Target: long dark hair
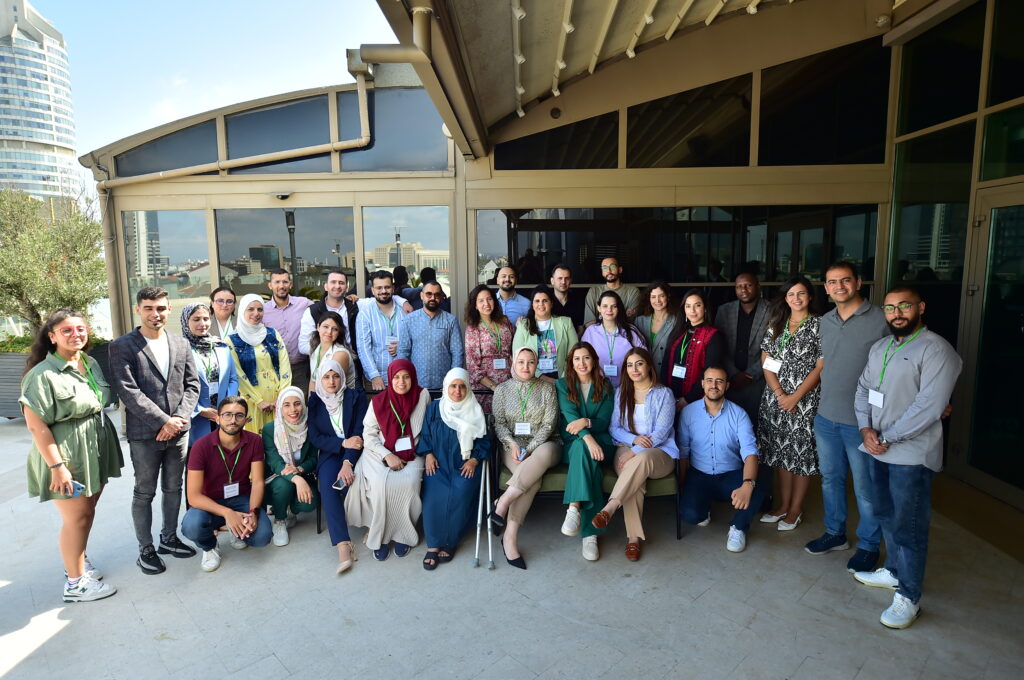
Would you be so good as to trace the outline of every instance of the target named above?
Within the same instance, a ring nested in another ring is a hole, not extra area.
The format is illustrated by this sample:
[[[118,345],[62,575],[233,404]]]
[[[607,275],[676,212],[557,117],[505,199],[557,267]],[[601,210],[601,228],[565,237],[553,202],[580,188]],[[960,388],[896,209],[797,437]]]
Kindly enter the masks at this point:
[[[321,314],[317,322],[310,340],[310,354],[313,354],[321,342],[318,330],[320,325],[327,320],[335,322],[339,330],[338,337],[336,343],[348,348],[348,345],[345,338],[345,327],[342,319],[340,315],[333,311],[327,311]]]
[[[802,275],[796,275],[787,280],[778,290],[776,295],[771,304],[771,313],[769,323],[773,338],[778,338],[782,333],[791,312],[790,308],[786,301],[787,292],[797,285],[802,285],[808,292],[808,314],[814,316],[813,308],[815,297],[814,288],[810,281]]]
[[[568,398],[576,406],[580,405],[579,395],[581,391],[579,378],[576,372],[572,367],[574,353],[581,350],[589,353],[591,357],[593,366],[592,371],[592,387],[589,399],[593,402],[599,402],[603,399],[606,389],[611,389],[611,384],[604,375],[599,358],[593,346],[589,342],[579,341],[568,351],[565,374]]]
[[[506,317],[495,293],[486,284],[480,284],[470,291],[464,310],[464,321],[467,327],[474,326],[479,326],[481,322],[481,317],[479,312],[476,308],[477,299],[480,293],[486,291],[491,294],[494,304],[494,309],[491,315],[491,320],[496,326],[500,326],[502,322]]]
[[[698,297],[701,301],[704,308],[704,312],[703,323],[708,323],[710,312],[706,295],[699,289],[695,288],[691,288],[681,297],[679,305],[680,310],[685,320],[684,324],[687,328],[691,327],[688,319],[685,314],[685,305],[687,300],[691,297]]]
[[[620,380],[620,399],[619,406],[620,421],[625,420],[628,424],[630,432],[635,432],[634,412],[635,400],[635,391],[634,384],[625,369],[626,364],[631,356],[637,356],[647,362],[648,370],[648,375],[652,383],[652,389],[659,384],[652,356],[644,347],[633,347],[626,354],[623,360],[621,371],[625,374],[625,379]]]
[[[38,332],[29,352],[24,371],[26,373],[44,360],[49,353],[56,352],[56,345],[50,340],[49,335],[57,325],[69,318],[77,317],[88,323],[85,314],[69,308],[60,308],[48,315]],[[83,347],[81,351],[88,351],[92,344],[91,329],[87,342]]]
[[[616,312],[615,323],[618,330],[623,332],[630,343],[634,346],[647,346],[647,340],[636,326],[628,320],[623,302],[618,294],[611,290],[606,290],[600,295],[598,303],[598,311],[602,301],[606,298],[612,298],[616,305]],[[603,324],[603,319],[598,312],[599,317],[593,324]]]
[[[680,305],[676,302],[672,288],[668,282],[664,280],[654,280],[644,289],[642,303],[642,315],[653,316],[654,310],[650,302],[651,295],[654,291],[659,289],[663,291],[667,300],[666,313],[670,316],[674,315],[678,317],[680,313]]]
[[[530,308],[526,315],[522,317],[526,322],[528,331],[532,335],[539,335],[540,332],[536,320],[536,314],[533,308],[533,301],[536,296],[542,293],[547,295],[552,304],[552,319],[555,319],[554,308],[555,297],[552,290],[544,284],[540,284],[532,290],[529,297],[530,303]]]

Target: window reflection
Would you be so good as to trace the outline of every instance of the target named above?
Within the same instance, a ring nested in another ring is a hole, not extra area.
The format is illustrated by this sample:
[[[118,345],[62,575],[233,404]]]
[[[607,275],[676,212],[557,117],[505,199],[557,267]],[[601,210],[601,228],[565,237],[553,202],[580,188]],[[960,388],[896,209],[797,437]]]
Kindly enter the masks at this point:
[[[1024,105],[989,115],[985,121],[983,154],[981,178],[983,181],[1024,174]]]
[[[287,102],[227,116],[225,120],[229,158],[238,158],[329,143],[330,137],[327,96],[320,96],[301,100]],[[250,174],[296,172],[331,172],[330,154],[320,154],[301,158],[231,169],[230,174]]]
[[[991,60],[989,90],[989,105],[993,105],[1024,95],[1024,80],[1021,76],[1024,71],[1024,42],[1020,39],[1024,24],[1024,4],[1018,0],[996,0],[991,45]]]
[[[451,295],[450,281],[451,277],[448,206],[410,206],[404,207],[363,207],[363,234],[367,272],[372,272],[381,269],[393,272],[398,265],[404,266],[409,276],[409,287],[419,287],[424,268],[433,268],[438,281],[447,295]]]
[[[368,147],[344,151],[340,154],[342,171],[435,171],[448,169],[447,139],[442,132],[442,121],[425,90],[421,88],[379,88],[367,92],[372,142]],[[360,137],[360,126],[357,93],[353,90],[338,93],[341,140]]]
[[[618,150],[618,112],[616,111],[505,142],[497,144],[494,153],[495,170],[594,169],[617,168]]]
[[[211,120],[169,134],[115,156],[116,174],[121,177],[132,176],[198,165],[217,161],[216,122]]]

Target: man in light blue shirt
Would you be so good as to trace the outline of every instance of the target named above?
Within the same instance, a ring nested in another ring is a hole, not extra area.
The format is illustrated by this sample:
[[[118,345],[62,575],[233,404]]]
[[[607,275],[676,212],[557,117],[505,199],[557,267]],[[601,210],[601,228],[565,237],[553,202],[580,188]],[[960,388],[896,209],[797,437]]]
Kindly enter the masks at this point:
[[[771,485],[770,468],[759,468],[759,454],[751,422],[746,412],[738,405],[723,398],[729,386],[727,370],[723,367],[711,365],[705,369],[703,377],[704,398],[685,407],[677,416],[676,438],[680,453],[680,482],[683,486],[680,514],[684,522],[705,527],[710,519],[710,506],[713,501],[730,501],[736,510],[729,529],[726,547],[730,552],[742,552],[746,545],[746,535],[754,515]]]
[[[463,368],[465,364],[462,334],[458,320],[451,314],[440,308],[444,293],[439,283],[432,281],[424,284],[420,293],[423,307],[406,316],[400,328],[398,358],[411,360],[416,369],[419,386],[429,389],[440,389],[447,373],[453,368]]]
[[[397,357],[400,330],[406,315],[393,298],[393,278],[391,273],[385,270],[377,270],[371,276],[371,290],[374,296],[374,302],[365,309],[361,309],[356,319],[357,339],[357,350],[365,378],[370,384],[370,390],[384,390],[388,365]]]
[[[528,313],[531,305],[530,300],[516,292],[517,276],[515,268],[510,266],[504,266],[497,272],[496,279],[499,289],[498,300],[503,312],[513,326],[517,323],[517,320]]]

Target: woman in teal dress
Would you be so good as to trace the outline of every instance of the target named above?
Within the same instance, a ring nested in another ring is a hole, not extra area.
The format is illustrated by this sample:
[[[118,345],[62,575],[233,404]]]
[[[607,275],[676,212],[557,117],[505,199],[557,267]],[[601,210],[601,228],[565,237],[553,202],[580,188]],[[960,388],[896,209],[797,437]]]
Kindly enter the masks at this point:
[[[315,470],[319,451],[308,439],[307,410],[302,390],[290,385],[280,392],[276,401],[275,420],[263,426],[262,435],[265,452],[266,469],[271,473],[266,488],[266,500],[274,515],[273,530],[273,544],[281,548],[289,543],[289,529],[296,523],[298,513],[316,511],[317,493],[315,485],[309,482]]]
[[[63,521],[58,542],[67,577],[63,593],[64,602],[99,600],[117,593],[115,587],[101,582],[102,574],[90,563],[85,554],[98,500],[108,479],[120,476],[124,462],[116,430],[102,410],[110,397],[110,387],[95,360],[84,353],[89,341],[89,330],[82,314],[71,309],[58,309],[46,319],[31,349],[21,387],[20,401],[33,444],[28,455],[27,470],[29,496],[45,501],[54,500]]]
[[[559,421],[563,445],[563,459],[569,467],[563,501],[569,505],[561,531],[568,536],[580,535],[582,526],[582,554],[585,559],[593,561],[599,558],[597,536],[605,530],[593,528],[591,520],[604,503],[603,483],[603,463],[614,455],[615,446],[608,431],[614,404],[614,388],[604,375],[596,352],[589,342],[578,342],[569,351],[565,375],[556,384],[560,413]]]

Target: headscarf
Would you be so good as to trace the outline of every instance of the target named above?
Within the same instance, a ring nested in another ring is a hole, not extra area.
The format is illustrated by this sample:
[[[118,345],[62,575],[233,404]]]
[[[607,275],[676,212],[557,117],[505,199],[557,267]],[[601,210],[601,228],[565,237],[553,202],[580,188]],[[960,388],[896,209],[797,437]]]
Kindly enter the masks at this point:
[[[472,452],[475,439],[482,437],[486,434],[486,425],[484,413],[474,394],[469,390],[470,384],[470,376],[464,368],[453,368],[445,375],[439,409],[442,420],[450,428],[456,432],[463,461],[468,460]],[[468,392],[461,402],[453,402],[448,395],[449,387],[454,380],[462,380],[466,386]]]
[[[330,358],[321,362],[315,382],[315,393],[324,404],[330,417],[331,422],[337,436],[342,436],[344,431],[340,416],[342,411],[343,395],[346,385],[346,379],[344,371],[338,362]],[[322,378],[329,371],[333,371],[339,376],[340,386],[338,392],[334,393],[327,392],[322,386]],[[339,419],[335,423],[335,418]]]
[[[416,368],[408,359],[398,359],[390,363],[388,368],[386,388],[372,399],[374,411],[384,440],[384,447],[405,461],[411,461],[415,455],[413,450],[395,452],[397,440],[403,436],[413,436],[410,422],[412,413],[417,406],[422,388],[418,385]],[[408,371],[412,380],[412,388],[405,394],[401,395],[393,390],[392,381],[395,375],[402,370]],[[405,425],[405,435],[399,421],[399,417]]]
[[[301,389],[293,386],[289,386],[281,390],[276,401],[274,424],[274,443],[280,456],[288,464],[293,464],[295,459],[294,454],[300,451],[307,439],[307,410],[304,396]],[[303,406],[301,417],[295,425],[290,423],[283,417],[282,406],[285,398],[296,395],[301,399]]]
[[[198,336],[191,332],[188,321],[196,310],[202,308],[207,310],[213,319],[213,312],[209,305],[202,303],[195,303],[184,306],[181,316],[182,333],[194,351],[205,357],[213,356],[213,350],[216,345],[223,344],[222,340],[208,333],[204,336]],[[220,374],[219,362],[214,354],[213,360],[209,362],[208,374],[204,374],[204,379],[211,384],[219,382]]]
[[[540,379],[535,372],[529,379],[525,380],[521,379],[518,375],[515,367],[518,356],[523,352],[528,352],[534,355],[535,359],[538,357],[537,351],[532,348],[524,345],[514,352],[511,363],[510,370],[510,374],[512,379],[517,382],[525,385]]]
[[[238,314],[236,321],[236,332],[238,336],[248,344],[254,347],[258,346],[264,342],[267,334],[267,327],[261,322],[259,325],[249,324],[245,318],[245,311],[251,302],[259,302],[262,306],[264,303],[262,296],[250,293],[242,297]]]

